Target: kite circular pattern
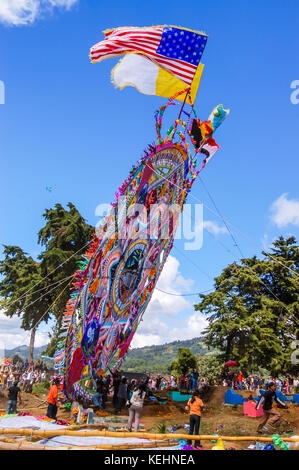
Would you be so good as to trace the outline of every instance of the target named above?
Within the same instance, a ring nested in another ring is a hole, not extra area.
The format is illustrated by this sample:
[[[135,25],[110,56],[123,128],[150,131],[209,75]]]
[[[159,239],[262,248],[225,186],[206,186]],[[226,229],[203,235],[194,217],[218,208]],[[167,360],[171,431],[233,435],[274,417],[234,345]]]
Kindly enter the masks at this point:
[[[177,126],[183,122],[177,120],[163,141],[160,134],[162,116],[166,107],[162,107],[159,114],[158,133],[158,144],[149,146],[142,158],[119,189],[109,214],[103,218],[96,228],[95,234],[78,270],[74,275],[73,290],[67,305],[62,322],[62,332],[59,345],[55,355],[55,367],[64,377],[64,393],[69,398],[82,398],[89,401],[95,391],[95,382],[97,377],[106,375],[119,368],[153,293],[161,272],[173,245],[176,230],[184,203],[198,172],[196,168],[197,156],[203,146],[194,145],[195,157],[191,158],[183,133],[176,130]],[[192,142],[191,126],[188,131]],[[179,136],[179,142],[173,142]]]

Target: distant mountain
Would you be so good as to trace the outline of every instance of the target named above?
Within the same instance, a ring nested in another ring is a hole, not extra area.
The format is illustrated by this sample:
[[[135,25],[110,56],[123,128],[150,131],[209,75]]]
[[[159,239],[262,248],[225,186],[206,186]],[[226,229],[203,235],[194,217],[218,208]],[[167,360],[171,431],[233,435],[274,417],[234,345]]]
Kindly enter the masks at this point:
[[[140,372],[144,373],[148,372],[155,373],[167,373],[167,369],[172,362],[176,359],[179,348],[189,348],[190,350],[195,356],[211,354],[213,351],[208,349],[206,345],[203,344],[203,338],[198,337],[189,340],[177,341],[160,345],[146,346],[146,347],[131,349],[127,354],[125,359],[122,364],[121,369],[125,372]],[[13,358],[16,354],[24,360],[28,358],[28,346],[23,345],[13,349],[5,351],[5,357]],[[34,360],[38,359],[47,346],[43,346],[34,348]]]
[[[5,357],[13,358],[16,354],[17,355],[23,360],[27,359],[28,355],[29,347],[25,345],[24,345],[11,349],[5,349],[5,354],[4,352]],[[34,348],[34,359],[38,359],[47,346],[45,345],[43,346]]]
[[[176,359],[179,348],[189,348],[192,353],[196,356],[203,355],[207,355],[212,353],[203,342],[203,338],[199,337],[188,340],[176,341],[161,345],[156,345],[133,349],[129,350],[123,363],[122,364],[121,369],[126,372],[140,372],[163,373],[167,373],[167,369],[172,362]]]

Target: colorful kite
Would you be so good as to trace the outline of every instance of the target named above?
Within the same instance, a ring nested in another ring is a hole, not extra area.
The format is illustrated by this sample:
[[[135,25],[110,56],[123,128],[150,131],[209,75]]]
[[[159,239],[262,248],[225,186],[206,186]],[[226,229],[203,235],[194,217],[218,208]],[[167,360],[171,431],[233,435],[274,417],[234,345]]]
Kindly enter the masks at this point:
[[[81,397],[89,401],[94,392],[96,378],[118,369],[127,351],[152,295],[164,265],[171,250],[180,215],[187,196],[197,175],[219,148],[211,135],[229,112],[220,105],[214,109],[208,121],[200,122],[192,105],[194,99],[191,95],[192,78],[188,77],[188,88],[182,80],[181,88],[156,114],[157,143],[149,146],[142,157],[118,191],[110,212],[100,223],[74,277],[72,294],[63,317],[61,338],[55,356],[55,367],[64,377],[64,393],[70,398]],[[147,35],[159,28],[160,42],[154,46],[159,48],[165,31],[174,35],[182,30],[183,45],[187,41],[185,52],[194,43],[194,50],[206,43],[206,35],[194,32],[174,27],[156,27],[150,28],[119,28],[106,35],[107,39],[92,48],[92,58],[123,54],[128,51],[140,53],[140,36],[144,30]],[[192,107],[187,124],[178,118],[162,138],[161,132],[163,115],[168,106],[176,104],[175,99],[180,99],[182,94]],[[129,29],[131,45],[138,45],[137,50],[131,49],[124,43]],[[170,80],[177,63],[169,60],[168,64]],[[192,73],[194,79],[199,63],[197,59]],[[196,170],[199,155],[202,160],[200,169]],[[146,61],[154,60],[143,52]],[[194,151],[193,157],[189,151],[190,143]],[[155,57],[155,63],[163,62]]]

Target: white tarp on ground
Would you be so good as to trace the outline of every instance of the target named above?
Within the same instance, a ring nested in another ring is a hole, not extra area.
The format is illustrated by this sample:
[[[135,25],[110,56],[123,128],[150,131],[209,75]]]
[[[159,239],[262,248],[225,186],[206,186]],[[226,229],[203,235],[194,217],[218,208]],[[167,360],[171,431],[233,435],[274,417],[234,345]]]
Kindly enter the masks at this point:
[[[67,445],[76,446],[83,446],[106,445],[121,445],[126,444],[147,443],[151,441],[147,439],[137,438],[125,438],[107,437],[103,436],[95,437],[91,436],[91,437],[62,436],[58,436],[53,438],[40,441],[37,443],[49,446],[69,446]]]
[[[69,426],[64,426],[49,422],[44,420],[38,419],[33,416],[16,416],[14,417],[2,417],[0,420],[0,429],[7,428],[30,428],[37,429],[48,430],[63,429]]]
[[[147,443],[151,440],[139,438],[118,438],[101,436],[97,437],[58,436],[48,439],[44,439],[37,442],[37,443],[53,447],[60,446],[79,446],[108,445],[135,444],[133,443]],[[48,430],[51,430],[68,428],[68,426],[64,426],[38,419],[32,416],[16,416],[14,417],[0,418],[0,429],[8,428],[12,429],[24,428]],[[163,448],[154,448],[155,450],[162,449],[172,450],[175,447],[167,447]]]

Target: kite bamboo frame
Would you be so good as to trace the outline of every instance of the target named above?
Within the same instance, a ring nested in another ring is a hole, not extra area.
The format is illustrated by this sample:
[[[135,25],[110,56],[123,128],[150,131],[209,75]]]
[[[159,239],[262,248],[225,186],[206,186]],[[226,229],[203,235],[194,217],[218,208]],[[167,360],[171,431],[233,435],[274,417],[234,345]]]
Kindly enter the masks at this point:
[[[110,437],[129,438],[131,437],[147,439],[158,441],[173,440],[178,440],[182,439],[187,440],[216,440],[219,438],[226,441],[249,441],[272,442],[272,437],[250,436],[239,436],[201,435],[177,434],[164,434],[141,432],[124,432],[108,431],[104,430],[100,431],[95,430],[91,431],[77,431],[64,429],[58,430],[41,430],[4,428],[0,430],[0,434],[12,435],[20,435],[46,437],[65,436],[88,437]],[[281,438],[285,442],[299,442],[299,438],[296,439],[292,438]]]

